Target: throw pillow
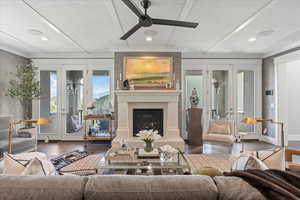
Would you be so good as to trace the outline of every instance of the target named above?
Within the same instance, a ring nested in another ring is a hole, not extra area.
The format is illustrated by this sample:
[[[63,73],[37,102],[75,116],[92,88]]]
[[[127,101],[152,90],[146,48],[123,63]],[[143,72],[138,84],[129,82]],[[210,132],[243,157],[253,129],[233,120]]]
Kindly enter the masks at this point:
[[[11,154],[5,153],[4,152],[3,165],[3,174],[8,174],[17,175],[21,174],[24,169],[26,168],[26,163],[27,165],[29,161],[27,160],[19,160],[14,158]]]
[[[210,167],[202,167],[204,168],[196,169],[193,173],[193,175],[204,175],[212,177],[219,176],[223,176],[222,172],[218,169]]]
[[[56,171],[55,168],[51,162],[47,159],[45,154],[37,152],[31,152],[29,153],[25,153],[14,155],[6,153],[4,155],[4,162],[3,173],[6,174],[20,175],[24,172],[28,175],[40,175],[38,174],[33,174],[34,171],[38,171],[40,174],[39,170],[33,170],[32,168],[37,165],[37,163],[41,163],[45,175],[56,175]],[[26,172],[23,171],[27,168]]]
[[[47,175],[42,163],[38,158],[34,158],[34,160],[33,158],[22,172],[21,175],[30,175],[45,176]]]
[[[261,161],[255,157],[254,156],[242,155],[236,159],[233,165],[231,170],[233,171],[238,170],[256,169],[258,169],[265,170],[269,168]]]

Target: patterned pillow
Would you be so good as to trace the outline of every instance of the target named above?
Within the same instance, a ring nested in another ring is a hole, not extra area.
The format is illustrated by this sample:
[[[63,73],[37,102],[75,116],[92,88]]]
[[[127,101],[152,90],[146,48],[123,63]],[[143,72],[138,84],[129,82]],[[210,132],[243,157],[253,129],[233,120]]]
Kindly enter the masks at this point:
[[[19,160],[14,158],[11,154],[5,153],[4,152],[3,165],[3,174],[6,174],[19,175],[23,172],[26,167],[26,163],[27,165],[29,161],[27,160]]]
[[[4,165],[3,172],[4,174],[23,175],[55,175],[56,173],[55,167],[53,165],[48,159],[44,159],[44,155],[40,154],[36,154],[35,158],[33,153],[24,154],[23,153],[24,157],[23,159],[21,154],[17,155],[14,155],[6,153],[4,155]]]
[[[256,169],[258,169],[265,170],[269,168],[261,161],[255,157],[254,156],[242,155],[240,157],[236,159],[233,165],[231,170],[233,171],[238,170]]]
[[[26,167],[22,172],[21,175],[32,175],[45,176],[47,175],[42,163],[38,158],[35,158],[31,160]]]

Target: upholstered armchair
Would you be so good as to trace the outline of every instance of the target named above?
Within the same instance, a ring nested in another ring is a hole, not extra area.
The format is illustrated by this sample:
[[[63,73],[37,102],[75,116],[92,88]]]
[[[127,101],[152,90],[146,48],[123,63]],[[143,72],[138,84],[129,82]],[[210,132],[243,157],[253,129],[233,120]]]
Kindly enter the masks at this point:
[[[236,140],[235,135],[235,129],[234,122],[230,120],[212,120],[209,122],[209,126],[207,134],[203,136],[203,140],[207,142],[217,142],[224,143],[232,145],[235,141]]]

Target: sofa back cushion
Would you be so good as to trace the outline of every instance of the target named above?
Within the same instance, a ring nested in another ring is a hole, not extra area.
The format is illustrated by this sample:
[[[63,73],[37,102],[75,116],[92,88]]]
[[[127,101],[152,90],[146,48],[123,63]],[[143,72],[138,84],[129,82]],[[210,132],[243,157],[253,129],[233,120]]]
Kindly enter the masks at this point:
[[[31,200],[53,199],[58,200],[82,200],[84,192],[84,187],[87,181],[87,177],[67,176],[20,176],[0,175],[0,200],[30,199]]]
[[[85,200],[109,200],[113,199],[124,200],[141,200],[139,199],[148,200],[175,200],[187,200],[194,199],[217,200],[218,192],[216,186],[211,178],[207,176],[196,176],[192,175],[180,176],[129,176],[114,175],[110,176],[90,176],[85,191]]]

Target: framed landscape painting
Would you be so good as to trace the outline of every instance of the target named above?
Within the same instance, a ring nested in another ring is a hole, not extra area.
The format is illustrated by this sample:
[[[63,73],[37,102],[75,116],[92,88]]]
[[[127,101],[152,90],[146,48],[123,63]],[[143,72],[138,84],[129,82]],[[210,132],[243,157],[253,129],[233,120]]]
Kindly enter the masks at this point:
[[[173,68],[172,57],[125,57],[124,64],[124,76],[125,80],[128,80],[130,84],[136,87],[147,88],[164,88],[167,84],[172,85],[172,80]]]

